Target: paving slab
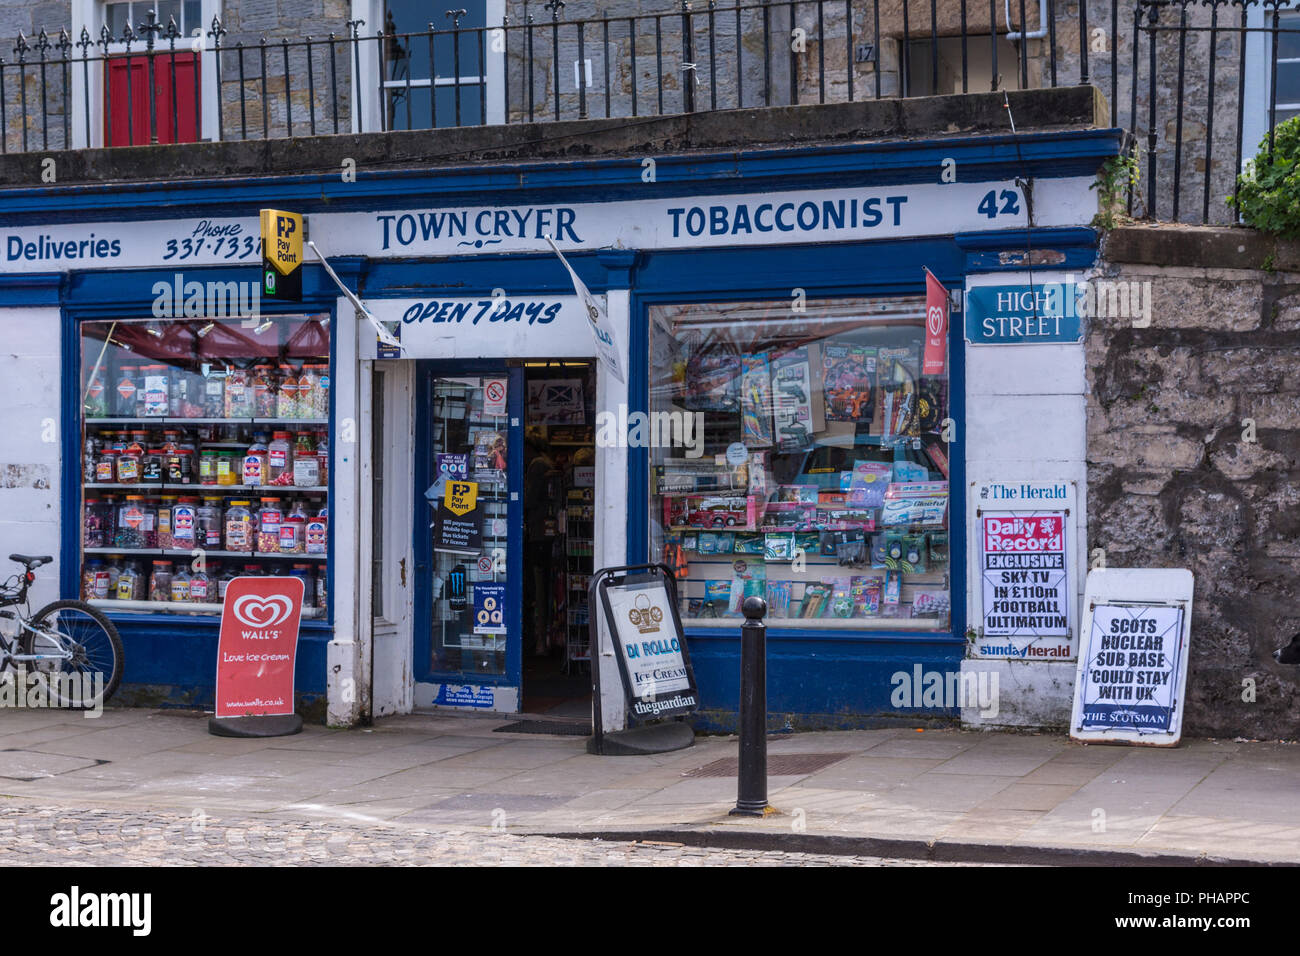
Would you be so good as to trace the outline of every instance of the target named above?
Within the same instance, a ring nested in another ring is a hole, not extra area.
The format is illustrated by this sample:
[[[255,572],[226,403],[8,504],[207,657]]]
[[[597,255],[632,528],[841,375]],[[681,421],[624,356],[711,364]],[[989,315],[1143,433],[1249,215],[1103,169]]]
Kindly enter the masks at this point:
[[[379,827],[461,827],[466,832],[671,832],[701,840],[835,840],[917,847],[916,853],[966,853],[983,844],[1046,852],[1070,848],[1115,853],[1300,863],[1300,746],[1282,742],[1190,740],[1173,750],[1081,745],[1060,736],[910,728],[772,735],[769,755],[848,754],[816,772],[768,777],[769,802],[781,812],[765,819],[729,817],[736,795],[736,777],[689,777],[687,773],[738,753],[734,736],[701,737],[687,750],[635,758],[587,755],[583,738],[494,733],[508,721],[497,715],[411,715],[381,720],[373,728],[340,731],[311,726],[295,737],[254,740],[211,737],[203,713],[114,709],[98,724],[58,712],[0,713],[0,809],[21,804],[109,808],[144,818],[170,807],[181,819],[242,812],[296,834],[292,821]],[[94,836],[72,826],[76,841]]]

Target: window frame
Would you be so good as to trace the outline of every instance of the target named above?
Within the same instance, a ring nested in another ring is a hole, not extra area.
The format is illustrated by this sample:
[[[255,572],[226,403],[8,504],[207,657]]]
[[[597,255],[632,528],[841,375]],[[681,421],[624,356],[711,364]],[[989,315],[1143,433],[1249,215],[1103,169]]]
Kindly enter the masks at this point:
[[[71,125],[72,149],[101,147],[105,145],[105,119],[103,106],[108,64],[97,60],[97,67],[89,70],[89,90],[82,70],[76,67],[80,51],[74,47],[70,74],[72,107]],[[200,141],[216,141],[218,128],[218,93],[210,38],[207,33],[213,18],[219,15],[221,0],[200,0],[200,24],[191,30],[188,38],[178,38],[177,52],[196,52],[200,102]],[[92,56],[104,56],[104,49],[96,44],[107,21],[107,2],[103,0],[72,0],[70,35],[75,43],[84,29],[89,35],[92,45],[87,51]],[[126,52],[125,43],[111,43],[106,54],[113,58]],[[132,43],[131,54],[143,58],[144,42]],[[166,57],[167,49],[165,41],[159,52],[157,56]],[[87,123],[90,131],[90,142],[86,137]],[[195,41],[201,41],[198,50],[194,50]]]
[[[949,544],[947,569],[950,610],[946,627],[927,629],[888,626],[889,618],[881,618],[882,627],[840,627],[828,626],[779,626],[770,636],[793,640],[846,641],[900,640],[933,643],[964,643],[967,624],[966,588],[967,560],[964,450],[954,442],[950,444],[946,528]],[[741,302],[788,302],[789,289],[742,287],[691,292],[634,291],[631,314],[633,333],[631,398],[635,403],[628,413],[653,411],[650,401],[653,307],[664,305],[698,306]],[[659,501],[652,484],[652,448],[629,448],[629,488],[645,490],[645,511],[638,504],[642,493],[634,490],[630,498],[627,531],[627,560],[631,563],[663,560],[655,551],[651,527]],[[948,416],[961,428],[965,420],[964,338],[960,305],[965,276],[938,275],[953,294],[947,344]],[[845,300],[924,296],[924,285],[894,282],[852,286],[809,287],[804,290],[808,301]],[[690,638],[733,639],[739,638],[739,619],[705,625],[684,617],[684,627]],[[777,248],[767,251],[799,258],[810,250]]]

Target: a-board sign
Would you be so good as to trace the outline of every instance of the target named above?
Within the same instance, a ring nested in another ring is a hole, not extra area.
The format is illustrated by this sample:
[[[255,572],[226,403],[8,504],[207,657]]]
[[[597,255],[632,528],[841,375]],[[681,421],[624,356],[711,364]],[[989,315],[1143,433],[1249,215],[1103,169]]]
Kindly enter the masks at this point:
[[[1193,574],[1187,569],[1095,569],[1088,574],[1084,605],[1084,623],[1077,668],[1070,736],[1076,740],[1122,742],[1159,746],[1176,746],[1181,736],[1188,661],[1193,589]]]
[[[614,646],[630,714],[638,721],[689,714],[698,708],[698,691],[676,604],[676,588],[662,574],[631,574],[616,580],[617,584],[602,580],[599,590]]]
[[[1074,481],[1004,481],[972,482],[970,494],[970,537],[978,557],[971,570],[972,616],[977,631],[970,651],[973,657],[1023,660],[1068,661],[1075,657],[1078,589],[1075,529],[1077,520],[1076,485]]]
[[[230,581],[224,598],[218,648],[215,715],[220,718],[293,714],[294,710],[295,660],[304,590],[303,579],[292,576],[241,576]]]

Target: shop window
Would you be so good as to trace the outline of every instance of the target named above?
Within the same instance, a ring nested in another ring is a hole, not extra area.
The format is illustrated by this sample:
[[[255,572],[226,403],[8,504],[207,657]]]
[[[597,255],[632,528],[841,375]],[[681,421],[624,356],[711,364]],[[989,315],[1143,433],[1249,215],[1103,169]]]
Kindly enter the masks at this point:
[[[926,340],[923,296],[808,302],[794,313],[790,301],[652,306],[650,414],[641,422],[629,417],[627,443],[649,447],[652,466],[651,547],[678,573],[683,617],[688,626],[739,626],[741,602],[751,594],[767,599],[769,627],[943,631],[949,627],[951,575],[948,514],[948,374],[922,375]]]
[[[452,20],[445,18],[441,8],[437,8],[437,22],[430,22],[435,13],[417,0],[387,0],[385,7],[384,81],[385,129],[418,129],[480,124],[487,78],[485,27],[488,14],[488,0],[470,0],[463,4],[457,34]],[[430,28],[439,33],[431,37]]]
[[[126,320],[85,322],[81,324],[82,454],[82,597],[108,609],[218,616],[226,585],[239,575],[295,575],[305,580],[304,618],[326,617],[328,578],[331,367],[329,317],[325,314],[191,321]]]
[[[1276,118],[1278,124],[1300,114],[1300,10],[1281,13],[1279,17],[1278,48],[1276,63],[1277,91]]]

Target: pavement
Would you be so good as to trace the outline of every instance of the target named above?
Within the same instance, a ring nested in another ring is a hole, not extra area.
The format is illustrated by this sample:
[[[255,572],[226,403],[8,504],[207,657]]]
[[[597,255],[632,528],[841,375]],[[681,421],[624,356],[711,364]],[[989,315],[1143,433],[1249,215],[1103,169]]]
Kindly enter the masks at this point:
[[[1300,747],[1292,743],[1187,739],[1174,750],[1080,744],[1059,736],[906,728],[783,735],[768,738],[769,801],[778,812],[761,819],[728,816],[736,797],[736,737],[698,737],[694,747],[663,755],[600,757],[585,752],[585,738],[493,732],[510,718],[452,714],[421,714],[382,719],[374,727],[346,730],[309,726],[299,736],[236,740],[208,735],[206,714],[177,710],[110,709],[92,720],[70,711],[0,711],[0,862],[15,862],[15,854],[61,854],[81,845],[87,861],[148,862],[165,850],[140,834],[170,834],[175,862],[240,862],[292,851],[293,862],[329,862],[328,840],[357,843],[349,857],[374,856],[364,843],[415,847],[412,862],[494,862],[511,847],[558,845],[576,862],[607,862],[609,852],[664,852],[669,863],[731,859],[744,866],[760,852],[768,862],[839,857],[845,862],[886,859],[943,862],[1078,864],[1300,863]],[[278,842],[251,838],[259,827],[281,836]],[[403,862],[394,849],[382,862]]]

